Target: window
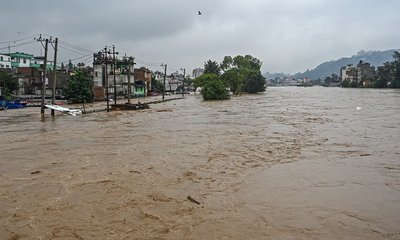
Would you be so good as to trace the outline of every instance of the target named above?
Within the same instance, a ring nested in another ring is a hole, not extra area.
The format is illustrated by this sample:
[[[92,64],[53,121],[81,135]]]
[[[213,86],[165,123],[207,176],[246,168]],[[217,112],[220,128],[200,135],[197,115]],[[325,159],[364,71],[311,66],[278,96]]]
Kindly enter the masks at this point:
[[[3,61],[3,56],[1,56],[0,59],[0,61]]]
[[[26,59],[24,57],[23,62],[25,65],[26,63]]]

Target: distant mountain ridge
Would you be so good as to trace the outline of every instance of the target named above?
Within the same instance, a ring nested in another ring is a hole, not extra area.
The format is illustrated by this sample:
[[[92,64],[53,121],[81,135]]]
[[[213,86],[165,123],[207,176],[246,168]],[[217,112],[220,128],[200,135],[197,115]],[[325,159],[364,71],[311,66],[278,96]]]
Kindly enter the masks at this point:
[[[349,57],[344,57],[337,60],[328,61],[323,63],[319,65],[314,69],[305,71],[306,72],[294,74],[292,77],[297,79],[298,78],[307,78],[315,80],[318,79],[323,79],[334,74],[340,75],[340,68],[349,64],[357,65],[360,61],[367,62],[376,67],[383,65],[383,63],[393,61],[393,54],[396,49],[390,49],[392,50],[380,51],[359,51],[356,55]],[[277,76],[287,76],[287,74],[278,73],[278,75],[269,73],[266,73],[265,75],[268,79],[272,79],[268,77],[271,76],[274,78]]]

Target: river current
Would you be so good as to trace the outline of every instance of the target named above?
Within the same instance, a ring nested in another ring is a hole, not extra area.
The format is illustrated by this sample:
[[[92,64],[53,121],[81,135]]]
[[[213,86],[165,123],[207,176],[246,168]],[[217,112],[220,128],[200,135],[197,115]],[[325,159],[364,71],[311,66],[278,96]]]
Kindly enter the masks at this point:
[[[48,112],[43,119],[38,108],[0,111],[0,239],[288,239],[400,239],[400,90],[351,89],[312,87],[267,88],[266,93],[255,95],[244,95],[225,101],[205,102],[199,96],[189,95],[182,99],[151,105],[151,109],[135,111],[98,112],[75,117],[59,114],[52,118]]]

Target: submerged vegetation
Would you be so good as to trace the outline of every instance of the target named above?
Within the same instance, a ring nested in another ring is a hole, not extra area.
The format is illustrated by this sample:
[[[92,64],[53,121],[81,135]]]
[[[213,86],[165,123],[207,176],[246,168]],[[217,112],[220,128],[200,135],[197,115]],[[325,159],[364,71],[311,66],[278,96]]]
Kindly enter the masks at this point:
[[[68,82],[68,87],[64,90],[64,94],[66,98],[72,102],[77,103],[93,102],[93,98],[92,85],[92,81],[89,74],[85,71],[80,70],[76,72],[76,74],[72,76]]]
[[[202,94],[204,100],[220,100],[229,98],[229,90],[235,95],[239,95],[243,93],[252,93],[252,94],[265,91],[265,86],[266,82],[265,77],[262,76],[261,69],[262,62],[258,59],[249,55],[243,56],[239,55],[233,58],[230,56],[225,56],[222,62],[219,64],[215,61],[208,60],[204,66],[205,70],[203,75],[194,80],[194,87],[203,87]]]
[[[18,81],[16,77],[9,73],[4,72],[0,72],[0,88],[2,88],[2,94],[6,100],[7,100],[11,99],[12,93],[16,91],[18,88]]]

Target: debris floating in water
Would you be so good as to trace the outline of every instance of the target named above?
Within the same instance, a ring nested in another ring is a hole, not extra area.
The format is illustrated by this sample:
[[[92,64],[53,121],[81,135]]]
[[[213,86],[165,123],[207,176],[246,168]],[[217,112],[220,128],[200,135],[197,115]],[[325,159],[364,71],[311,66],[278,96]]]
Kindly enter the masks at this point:
[[[197,204],[202,204],[200,202],[194,199],[189,195],[188,197],[187,195],[187,199],[188,199],[193,202]]]

